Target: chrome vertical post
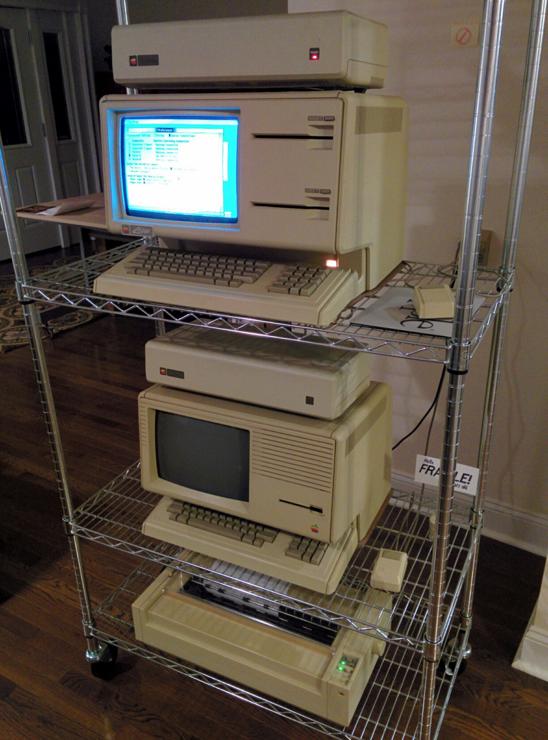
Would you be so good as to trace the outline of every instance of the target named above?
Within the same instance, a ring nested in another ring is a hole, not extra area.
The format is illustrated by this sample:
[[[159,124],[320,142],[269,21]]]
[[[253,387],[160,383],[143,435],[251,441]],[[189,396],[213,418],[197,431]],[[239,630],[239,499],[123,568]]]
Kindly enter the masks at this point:
[[[130,23],[129,11],[128,4],[127,0],[116,0],[116,4],[117,18],[118,25],[129,25]],[[137,94],[137,90],[134,88],[126,87],[126,94]]]
[[[517,246],[529,155],[539,77],[546,12],[547,0],[533,0],[523,84],[521,105],[503,245],[502,266],[502,277],[511,287],[514,277]],[[468,628],[472,617],[472,607],[480,541],[475,539],[477,531],[482,525],[484,500],[485,496],[496,399],[500,377],[510,297],[509,291],[505,296],[495,320],[491,344],[477,465],[480,471],[478,490],[472,511],[471,538],[475,544],[465,586],[462,610],[463,627]]]
[[[116,0],[117,21],[119,25],[129,25],[130,22],[129,17],[128,3],[127,0]]]
[[[130,25],[130,19],[128,5],[128,0],[116,0],[117,20],[119,25]],[[160,336],[166,334],[165,321],[155,319],[154,322],[156,336]],[[135,88],[126,87],[126,93],[129,95],[137,95],[139,91]]]
[[[440,472],[440,485],[431,573],[428,616],[424,649],[422,699],[420,723],[420,738],[424,740],[432,737],[432,729],[437,668],[441,653],[443,610],[448,542],[453,500],[455,472],[460,439],[460,427],[465,380],[470,360],[470,330],[477,272],[479,243],[490,149],[504,5],[505,0],[485,0],[483,17],[481,51],[476,90],[466,194],[464,220],[455,297],[455,318],[447,367],[449,379],[446,406],[446,416]]]
[[[22,286],[28,277],[28,272],[10,188],[4,148],[0,136],[0,202],[10,254],[14,268],[17,296],[20,301],[28,334],[34,370],[38,388],[40,401],[56,478],[57,486],[65,521],[70,523],[73,516],[73,508],[54,400],[42,341],[40,317],[34,302],[24,300]],[[76,581],[82,611],[84,632],[87,642],[86,655],[91,656],[98,654],[98,643],[92,636],[94,621],[78,538],[69,534],[70,551],[75,568]]]

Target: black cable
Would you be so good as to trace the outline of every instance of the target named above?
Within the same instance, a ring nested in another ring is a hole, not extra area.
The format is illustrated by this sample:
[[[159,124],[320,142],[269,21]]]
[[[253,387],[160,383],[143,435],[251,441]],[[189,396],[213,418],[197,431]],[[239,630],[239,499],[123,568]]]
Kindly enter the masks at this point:
[[[437,407],[439,402],[441,387],[441,382],[439,388],[436,392],[436,395],[434,399],[433,409],[428,429],[426,440],[425,442],[424,455],[428,455],[429,448],[431,435],[437,411]],[[440,381],[443,381],[444,375],[446,369],[444,365],[441,376]]]
[[[403,437],[392,447],[392,452],[406,440],[416,432],[434,408],[434,414],[433,414],[427,438],[427,445],[429,440],[432,429],[435,413],[441,392],[446,370],[445,366],[444,366],[441,373],[435,395],[430,406],[412,430]]]

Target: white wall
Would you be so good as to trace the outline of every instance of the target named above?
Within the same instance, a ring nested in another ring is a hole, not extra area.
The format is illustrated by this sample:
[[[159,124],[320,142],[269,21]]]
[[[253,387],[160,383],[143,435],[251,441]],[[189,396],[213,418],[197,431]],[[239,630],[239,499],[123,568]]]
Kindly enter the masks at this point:
[[[451,261],[461,234],[471,120],[479,48],[460,48],[450,45],[450,24],[480,20],[483,3],[464,0],[289,0],[289,12],[342,8],[388,24],[391,45],[391,61],[385,92],[404,96],[410,107],[410,135],[406,258],[427,261]],[[543,441],[543,422],[546,418],[546,341],[545,337],[547,266],[545,241],[547,230],[546,208],[548,139],[542,136],[548,102],[545,58],[540,85],[519,245],[517,289],[512,299],[503,375],[499,393],[487,494],[496,509],[534,514],[545,526],[548,507],[546,492],[546,457]],[[498,250],[504,230],[509,177],[511,170],[530,7],[529,0],[514,0],[507,4],[491,163],[484,226],[496,232]],[[393,359],[375,361],[376,372],[395,387],[395,439],[411,429],[431,400],[440,370],[423,364]],[[473,362],[465,393],[465,411],[460,462],[475,464],[488,344],[484,342]],[[396,452],[395,470],[412,475],[415,453],[424,446],[425,430],[420,431]],[[439,456],[444,407],[441,403],[430,452]]]

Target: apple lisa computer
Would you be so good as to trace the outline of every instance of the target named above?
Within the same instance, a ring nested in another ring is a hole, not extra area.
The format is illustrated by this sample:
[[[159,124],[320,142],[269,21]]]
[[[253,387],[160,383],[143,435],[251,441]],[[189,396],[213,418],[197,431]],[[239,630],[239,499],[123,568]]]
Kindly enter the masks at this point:
[[[356,296],[380,283],[401,261],[405,202],[407,120],[405,104],[398,98],[355,90],[382,86],[386,61],[386,28],[349,13],[317,13],[167,24],[144,24],[115,29],[113,36],[114,67],[120,81],[145,90],[142,95],[106,97],[100,102],[107,225],[110,231],[153,239],[155,244],[140,248],[96,279],[94,289],[100,293],[235,315],[318,325],[329,325]],[[218,46],[215,40],[223,37],[231,41]],[[164,88],[151,95],[146,89]],[[266,50],[258,56],[257,44]]]
[[[139,397],[142,486],[164,497],[144,523],[143,533],[326,593],[334,591],[358,543],[371,528],[390,490],[390,397],[387,385],[373,382],[365,393],[337,419],[330,421],[158,386],[145,390]]]
[[[364,354],[305,344],[211,332],[189,325],[149,341],[145,349],[147,380],[160,383],[139,395],[142,486],[164,496],[142,526],[145,534],[325,593],[334,591],[357,545],[371,528],[389,492],[391,461],[391,395],[388,385],[369,381],[369,358]]]
[[[382,87],[387,66],[386,27],[344,11],[120,27],[113,30],[113,58],[116,81],[138,89],[139,95],[109,96],[100,102],[107,223],[110,231],[143,238],[140,245],[94,281],[95,292],[228,316],[249,318],[325,326],[362,292],[377,285],[398,265],[402,254],[407,122],[404,102],[365,90]],[[378,518],[389,495],[391,462],[391,392],[385,384],[371,381],[366,355],[324,347],[310,336],[297,343],[203,329],[197,321],[146,343],[146,375],[152,385],[139,395],[141,486],[159,497],[142,526],[143,534],[179,546],[181,560],[193,565],[193,576],[166,568],[131,605],[137,639],[342,725],[349,723],[384,645],[380,637],[390,627],[391,591],[344,578],[349,561]],[[361,634],[319,618],[304,620],[290,599],[326,607],[342,580],[347,597],[341,607],[349,618],[376,625],[378,629]],[[253,594],[253,588],[288,598],[278,603]]]

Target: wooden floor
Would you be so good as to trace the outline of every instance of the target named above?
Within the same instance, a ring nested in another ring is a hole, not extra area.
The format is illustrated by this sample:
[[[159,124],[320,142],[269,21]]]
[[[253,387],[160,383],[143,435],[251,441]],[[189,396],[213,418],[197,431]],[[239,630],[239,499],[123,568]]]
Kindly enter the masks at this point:
[[[92,677],[85,661],[78,602],[55,489],[28,349],[21,348],[0,358],[0,738],[178,738],[182,740],[312,738],[313,734],[133,656],[122,656],[119,674],[109,683]],[[548,735],[547,685],[509,667],[535,601],[543,564],[540,558],[486,539],[482,545],[472,642],[474,650],[466,672],[457,683],[441,736],[447,740],[463,740],[467,738],[542,740]],[[136,414],[136,390],[146,386],[143,369],[143,343],[153,333],[151,324],[145,321],[105,318],[47,342],[47,351],[64,440],[70,479],[78,503],[137,457]],[[85,553],[94,586],[106,592],[119,567],[113,551],[89,544]]]

